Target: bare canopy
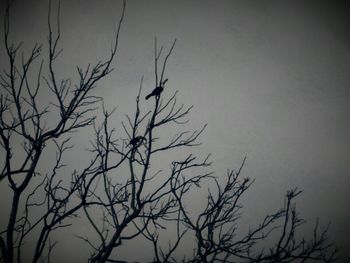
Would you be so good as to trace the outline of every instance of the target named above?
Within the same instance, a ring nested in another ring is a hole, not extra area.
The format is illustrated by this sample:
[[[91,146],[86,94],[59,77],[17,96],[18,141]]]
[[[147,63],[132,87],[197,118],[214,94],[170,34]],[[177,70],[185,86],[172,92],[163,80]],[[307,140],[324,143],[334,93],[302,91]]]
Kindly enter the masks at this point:
[[[262,222],[242,235],[237,235],[242,209],[241,198],[255,180],[241,176],[246,159],[244,158],[238,170],[228,170],[224,181],[220,182],[211,169],[210,154],[200,158],[190,151],[200,145],[199,138],[205,129],[206,125],[194,130],[187,129],[192,106],[186,106],[178,102],[178,91],[168,90],[164,85],[172,79],[166,70],[169,59],[173,52],[176,40],[167,48],[159,47],[155,38],[154,57],[154,87],[144,88],[142,78],[138,92],[134,99],[134,111],[132,115],[126,114],[125,121],[120,124],[122,132],[117,133],[115,127],[111,127],[110,120],[114,110],[109,111],[102,107],[103,118],[101,122],[97,122],[97,112],[102,99],[93,91],[112,71],[112,64],[117,54],[120,31],[124,18],[126,2],[122,2],[120,17],[109,57],[85,68],[77,67],[78,82],[73,83],[71,77],[59,78],[56,72],[56,61],[62,51],[60,44],[61,37],[58,5],[57,21],[53,22],[51,0],[47,17],[48,29],[48,41],[46,45],[35,44],[28,56],[22,53],[21,45],[11,44],[10,15],[11,3],[7,6],[4,22],[4,43],[8,64],[1,75],[0,120],[1,153],[5,156],[1,162],[0,184],[11,193],[10,206],[6,226],[0,226],[1,260],[6,263],[21,262],[50,262],[57,241],[51,233],[86,222],[93,234],[93,239],[82,233],[78,237],[88,245],[91,253],[86,256],[89,262],[124,262],[117,252],[131,240],[139,239],[151,246],[149,262],[305,262],[310,261],[331,262],[336,259],[336,249],[327,236],[328,228],[320,230],[317,223],[310,239],[297,236],[298,230],[304,222],[296,210],[295,198],[302,192],[296,188],[289,190],[284,197],[284,206],[263,218]],[[94,135],[89,151],[92,157],[87,166],[77,168],[68,175],[61,171],[65,165],[62,158],[72,147],[72,133],[93,127]],[[205,184],[210,184],[201,212],[193,213],[187,204],[189,197],[198,189]],[[56,153],[54,164],[43,173],[39,172],[39,162],[52,146]],[[183,148],[181,157],[170,162],[167,170],[155,170],[163,156]],[[193,255],[179,257],[181,244],[188,237],[193,239]],[[38,95],[43,89],[50,90],[52,96],[46,101],[39,101]],[[162,234],[171,228],[176,232],[171,240],[165,240]],[[33,247],[30,253],[23,253],[29,241]],[[270,238],[274,243],[265,248],[263,242]],[[175,133],[165,136],[165,126]],[[53,120],[47,125],[47,118]]]

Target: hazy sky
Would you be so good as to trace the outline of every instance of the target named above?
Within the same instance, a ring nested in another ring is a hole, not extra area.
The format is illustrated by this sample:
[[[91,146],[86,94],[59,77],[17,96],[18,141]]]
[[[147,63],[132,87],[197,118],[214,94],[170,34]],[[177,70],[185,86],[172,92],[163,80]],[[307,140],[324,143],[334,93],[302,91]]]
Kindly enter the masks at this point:
[[[203,153],[211,152],[217,176],[224,175],[227,168],[237,168],[243,157],[248,156],[244,175],[257,179],[245,201],[246,213],[252,220],[283,205],[283,195],[287,189],[298,186],[305,191],[298,201],[300,212],[312,225],[316,216],[320,217],[322,224],[332,221],[331,234],[345,255],[342,262],[350,262],[349,244],[350,226],[349,196],[350,176],[350,39],[349,6],[339,1],[142,1],[127,1],[125,22],[122,27],[118,57],[114,64],[115,70],[98,88],[98,94],[104,97],[107,107],[117,106],[119,114],[122,118],[125,112],[132,112],[134,99],[142,74],[145,78],[145,94],[153,88],[153,54],[154,36],[158,37],[158,43],[168,47],[176,37],[177,43],[167,71],[168,84],[164,94],[171,94],[172,90],[179,90],[179,100],[188,105],[194,105],[191,122],[194,128],[208,122],[208,127],[201,140]],[[62,0],[61,23],[63,54],[57,63],[59,74],[74,76],[75,65],[84,65],[108,56],[113,37],[113,26],[120,15],[120,1]],[[10,38],[15,41],[23,40],[32,45],[34,40],[45,43],[47,1],[17,1],[14,5]],[[0,45],[0,64],[3,69],[3,41]],[[80,139],[89,142],[91,133],[86,132]],[[74,163],[79,164],[85,157],[75,155]],[[2,9],[5,1],[1,0]]]

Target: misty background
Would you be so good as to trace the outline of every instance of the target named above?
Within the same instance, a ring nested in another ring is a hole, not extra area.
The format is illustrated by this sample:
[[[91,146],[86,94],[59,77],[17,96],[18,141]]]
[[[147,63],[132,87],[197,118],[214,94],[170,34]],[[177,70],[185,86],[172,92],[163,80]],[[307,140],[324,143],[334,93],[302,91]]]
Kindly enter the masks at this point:
[[[297,200],[297,207],[312,229],[317,215],[324,226],[331,220],[330,236],[340,248],[341,262],[348,262],[350,258],[349,246],[350,224],[349,198],[350,172],[350,73],[350,58],[349,5],[340,1],[128,1],[113,73],[103,80],[95,93],[103,97],[107,108],[117,107],[114,124],[118,130],[125,113],[133,113],[135,96],[138,90],[141,76],[144,75],[144,95],[154,88],[153,59],[154,36],[166,48],[177,38],[175,49],[169,61],[166,75],[169,79],[163,96],[170,96],[174,90],[179,90],[179,100],[187,105],[194,105],[190,127],[195,129],[208,122],[208,126],[201,138],[200,153],[212,153],[213,167],[217,176],[224,176],[227,168],[238,168],[243,158],[247,155],[247,163],[242,174],[256,179],[254,185],[247,193],[244,200],[244,217],[246,224],[256,224],[266,214],[282,206],[285,191],[296,186],[305,191]],[[64,50],[56,64],[58,75],[76,77],[76,65],[83,66],[108,57],[113,40],[114,29],[121,11],[121,1],[73,1],[61,0],[61,46]],[[33,1],[15,0],[11,15],[11,26],[10,39],[15,43],[22,41],[27,49],[37,42],[46,43],[47,31],[47,1]],[[57,247],[58,262],[82,262],[81,256],[88,251],[82,241],[70,236],[66,241],[64,235],[57,233],[62,240]],[[82,153],[92,139],[92,130],[86,129],[74,138],[75,148],[66,156],[72,169],[87,163],[87,157]],[[3,37],[3,27],[1,27],[0,58],[1,70],[6,66]],[[73,234],[89,230],[81,225],[69,230]],[[7,210],[6,199],[1,199],[0,210]],[[5,1],[1,0],[1,19],[3,20]],[[0,222],[3,227],[7,219],[0,216]],[[165,163],[171,160],[164,156]],[[194,205],[202,199],[196,199]]]

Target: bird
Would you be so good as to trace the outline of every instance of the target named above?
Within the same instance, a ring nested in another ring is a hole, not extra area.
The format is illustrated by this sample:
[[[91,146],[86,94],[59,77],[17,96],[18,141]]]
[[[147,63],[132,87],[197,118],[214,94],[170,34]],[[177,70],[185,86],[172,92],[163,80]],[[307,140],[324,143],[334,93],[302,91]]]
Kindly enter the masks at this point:
[[[162,92],[164,89],[164,85],[168,80],[169,79],[165,79],[162,83],[161,81],[161,85],[157,86],[152,92],[145,97],[145,98],[147,101],[150,97],[155,96],[159,96]]]
[[[129,145],[132,145],[133,147],[138,146],[141,142],[142,144],[143,139],[144,140],[146,139],[142,136],[138,136],[130,140]]]

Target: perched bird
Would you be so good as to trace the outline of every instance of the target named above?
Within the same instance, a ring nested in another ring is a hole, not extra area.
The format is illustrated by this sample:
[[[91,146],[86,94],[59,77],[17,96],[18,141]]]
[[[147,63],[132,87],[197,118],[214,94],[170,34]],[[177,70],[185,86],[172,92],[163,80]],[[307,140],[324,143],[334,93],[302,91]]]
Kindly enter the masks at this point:
[[[159,96],[163,90],[164,88],[161,86],[159,86],[155,88],[151,93],[147,95],[145,99],[148,100],[150,97],[155,96]]]
[[[142,143],[143,139],[144,140],[146,139],[142,136],[138,136],[130,140],[129,145],[135,146],[133,147],[140,145],[138,144]]]
[[[150,97],[155,96],[159,96],[162,92],[164,89],[164,85],[168,80],[169,79],[165,79],[162,83],[161,81],[161,85],[156,87],[151,93],[147,95],[145,99],[148,100]]]

